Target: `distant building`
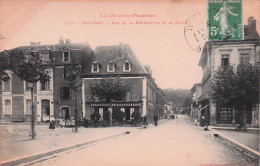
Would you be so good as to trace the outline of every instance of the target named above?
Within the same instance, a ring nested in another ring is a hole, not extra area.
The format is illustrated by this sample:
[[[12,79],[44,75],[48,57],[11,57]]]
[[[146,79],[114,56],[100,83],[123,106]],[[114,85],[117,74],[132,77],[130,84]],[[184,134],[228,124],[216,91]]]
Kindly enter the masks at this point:
[[[201,66],[203,71],[203,77],[201,82],[202,90],[201,96],[200,96],[198,101],[200,104],[201,115],[208,114],[208,119],[211,125],[220,124],[234,124],[238,122],[240,117],[242,116],[240,112],[231,108],[224,107],[220,105],[216,105],[211,99],[208,91],[209,83],[213,76],[214,72],[219,68],[224,67],[230,64],[237,65],[241,63],[259,63],[260,51],[259,36],[256,30],[256,21],[251,16],[248,20],[248,25],[245,25],[245,39],[241,41],[210,41],[206,42],[201,56],[199,62],[199,66]],[[259,116],[256,116],[257,112],[259,112],[259,107],[253,110],[248,110],[247,115],[247,123],[254,125],[258,123],[259,126]]]
[[[166,119],[170,119],[168,118],[172,117],[170,116],[174,114],[174,110],[172,101],[166,101],[165,104],[165,113],[164,111],[165,115],[164,118]]]
[[[201,113],[199,107],[199,97],[201,96],[201,92],[202,88],[200,83],[196,83],[198,84],[194,84],[190,91],[191,91],[192,97],[191,113],[191,119],[193,120],[198,119],[196,120],[200,121]]]
[[[109,107],[108,103],[105,103],[94,96],[91,95],[90,90],[90,86],[100,81],[104,77],[116,77],[120,76],[121,79],[127,81],[130,85],[130,91],[127,97],[126,101],[116,101],[112,102],[112,112],[117,111],[121,111],[125,112],[126,116],[126,120],[131,119],[131,115],[134,110],[136,110],[140,112],[142,116],[147,116],[148,123],[153,121],[153,116],[156,114],[160,114],[161,109],[163,109],[162,104],[164,101],[164,94],[159,88],[152,77],[152,73],[150,68],[142,66],[137,59],[134,54],[129,45],[121,44],[113,46],[100,46],[95,49],[93,55],[88,58],[83,71],[82,76],[83,83],[82,86],[83,101],[82,105],[83,111],[83,116],[89,119],[91,114],[98,111],[102,119],[105,112],[109,111]]]

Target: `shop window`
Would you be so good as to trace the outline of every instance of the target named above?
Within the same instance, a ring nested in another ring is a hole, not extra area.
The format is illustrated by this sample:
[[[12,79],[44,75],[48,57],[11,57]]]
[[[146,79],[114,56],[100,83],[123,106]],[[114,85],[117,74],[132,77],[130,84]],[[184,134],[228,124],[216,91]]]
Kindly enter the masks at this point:
[[[101,121],[103,119],[103,115],[104,111],[103,113],[103,108],[99,108],[99,110],[98,111],[101,116]]]

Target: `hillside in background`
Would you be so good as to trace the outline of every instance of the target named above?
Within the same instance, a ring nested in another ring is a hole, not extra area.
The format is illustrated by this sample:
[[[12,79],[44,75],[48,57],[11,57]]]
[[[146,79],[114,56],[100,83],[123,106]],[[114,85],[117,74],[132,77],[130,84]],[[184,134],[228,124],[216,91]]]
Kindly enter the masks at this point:
[[[184,89],[163,89],[164,92],[166,96],[166,101],[171,101],[173,102],[173,106],[176,108],[182,108],[190,104],[192,96],[190,90]]]

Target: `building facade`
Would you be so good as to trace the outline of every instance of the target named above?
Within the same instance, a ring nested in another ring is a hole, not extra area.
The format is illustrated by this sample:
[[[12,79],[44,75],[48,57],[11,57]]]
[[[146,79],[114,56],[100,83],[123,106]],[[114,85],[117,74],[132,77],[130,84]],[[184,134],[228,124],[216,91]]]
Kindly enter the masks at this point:
[[[100,114],[102,119],[105,113],[109,110],[109,104],[101,101],[96,97],[91,95],[90,88],[91,85],[97,83],[104,77],[119,77],[123,80],[128,82],[130,86],[130,92],[128,93],[126,101],[112,101],[112,117],[114,111],[119,111],[125,112],[126,117],[124,118],[127,120],[131,119],[131,114],[135,111],[139,111],[142,116],[146,116],[148,123],[152,122],[155,114],[159,114],[162,104],[164,94],[159,89],[152,77],[152,73],[150,68],[142,66],[137,59],[129,46],[124,44],[120,44],[115,46],[100,46],[95,49],[93,54],[87,61],[86,67],[83,71],[82,76],[82,82],[83,80],[82,89],[83,102],[82,104],[83,112],[83,116],[90,119],[90,115],[96,111]],[[158,100],[156,99],[158,96]]]
[[[86,43],[71,43],[69,39],[64,42],[61,38],[59,44],[51,45],[36,45],[17,47],[22,50],[25,56],[39,56],[42,62],[51,78],[49,82],[43,83],[37,82],[34,86],[34,110],[36,114],[37,122],[48,121],[52,114],[55,118],[70,119],[74,114],[74,100],[75,96],[70,89],[66,77],[65,65],[72,65],[72,60],[75,59],[75,63],[80,66],[83,71],[84,69],[84,64],[86,60],[93,52],[89,45]],[[28,87],[28,83],[22,80],[12,72],[8,71],[11,79],[6,82],[2,82],[0,89],[0,120],[9,121],[30,121],[32,112],[31,111],[31,97],[30,88]],[[77,100],[78,110],[81,110],[82,102],[82,95],[77,93]]]
[[[251,16],[248,20],[248,25],[244,26],[245,32],[245,39],[241,41],[210,41],[206,42],[201,56],[199,62],[199,66],[202,66],[203,76],[201,83],[201,95],[198,101],[200,105],[201,115],[207,114],[208,121],[211,125],[220,124],[233,124],[237,123],[242,115],[241,115],[239,111],[231,108],[224,107],[220,105],[215,104],[210,97],[208,90],[210,81],[213,77],[214,73],[218,68],[225,67],[228,65],[237,65],[243,63],[259,63],[260,50],[259,37],[258,33],[256,31],[256,22]],[[252,124],[259,123],[259,116],[254,115],[259,111],[259,106],[252,110],[248,110],[247,115],[247,123]]]

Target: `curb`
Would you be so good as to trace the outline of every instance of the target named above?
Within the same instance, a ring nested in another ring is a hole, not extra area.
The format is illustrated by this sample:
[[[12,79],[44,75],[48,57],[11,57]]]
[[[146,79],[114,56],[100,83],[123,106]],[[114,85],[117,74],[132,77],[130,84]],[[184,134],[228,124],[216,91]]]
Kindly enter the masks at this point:
[[[45,157],[49,156],[63,152],[74,149],[80,147],[93,144],[94,143],[100,142],[104,140],[109,139],[120,136],[131,133],[129,132],[125,132],[123,133],[118,134],[110,136],[109,136],[102,138],[85,142],[83,142],[76,144],[73,145],[60,147],[49,151],[42,152],[29,155],[16,158],[10,159],[4,161],[0,161],[0,166],[7,166],[16,165],[32,161]]]
[[[246,153],[246,155],[255,160],[259,161],[260,155],[260,153],[240,143],[224,135],[219,133],[215,130],[211,128],[210,129],[212,133],[215,137],[219,137],[229,143],[237,149],[242,152]]]
[[[222,130],[234,130],[237,128],[233,127],[211,127],[211,129]],[[260,130],[259,128],[247,128],[248,131],[252,131],[259,132]]]

